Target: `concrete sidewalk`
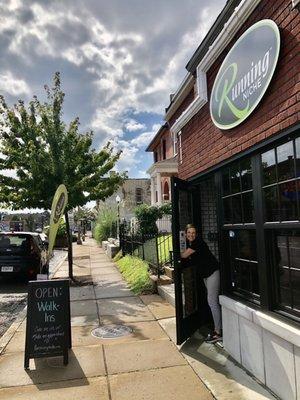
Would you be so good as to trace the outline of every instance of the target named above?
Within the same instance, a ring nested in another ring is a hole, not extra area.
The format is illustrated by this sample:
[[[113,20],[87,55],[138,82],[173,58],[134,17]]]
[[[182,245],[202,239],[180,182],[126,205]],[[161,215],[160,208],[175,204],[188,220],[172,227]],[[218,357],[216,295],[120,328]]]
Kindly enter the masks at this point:
[[[61,357],[31,360],[29,372],[23,369],[26,321],[21,322],[0,357],[0,400],[26,400],[30,399],[39,400],[61,398],[65,400],[98,399],[109,400],[173,400],[240,399],[271,399],[272,396],[232,362],[229,369],[226,354],[212,345],[205,344],[201,338],[196,336],[179,348],[173,342],[175,330],[174,308],[157,295],[135,296],[130,290],[115,266],[92,239],[87,239],[82,246],[74,245],[74,275],[88,284],[70,289],[71,299],[72,348],[69,353],[69,365],[63,366]],[[91,331],[98,326],[105,326],[111,324],[119,324],[132,329],[132,334],[114,339],[102,339],[92,336]],[[68,276],[68,266],[66,260],[55,273],[54,278],[63,278]],[[217,353],[217,361],[212,355]]]

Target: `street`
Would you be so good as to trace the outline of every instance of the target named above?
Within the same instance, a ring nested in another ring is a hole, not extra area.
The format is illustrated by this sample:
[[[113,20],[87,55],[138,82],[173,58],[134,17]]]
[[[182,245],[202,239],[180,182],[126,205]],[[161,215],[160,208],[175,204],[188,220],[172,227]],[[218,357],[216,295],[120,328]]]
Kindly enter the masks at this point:
[[[26,304],[27,292],[27,282],[20,280],[11,280],[0,278],[0,337],[2,336],[13,322],[17,316],[19,312],[23,309]],[[54,250],[54,256],[50,259],[49,272],[52,273],[60,262],[64,259],[66,255],[66,251],[60,250]]]

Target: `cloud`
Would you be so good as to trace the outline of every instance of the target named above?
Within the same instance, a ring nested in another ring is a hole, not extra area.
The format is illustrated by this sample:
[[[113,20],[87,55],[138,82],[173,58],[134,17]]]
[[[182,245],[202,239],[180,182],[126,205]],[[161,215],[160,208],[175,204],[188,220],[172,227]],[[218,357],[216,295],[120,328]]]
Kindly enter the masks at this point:
[[[30,89],[28,85],[23,79],[19,79],[13,75],[10,71],[4,71],[0,73],[0,79],[1,85],[0,83],[1,90],[9,94],[14,96],[18,96],[22,94],[29,95],[30,93]]]
[[[161,125],[159,124],[154,124],[151,131],[141,133],[140,135],[130,141],[131,145],[135,146],[139,148],[144,148],[149,144],[156,134]]]
[[[142,130],[146,128],[146,125],[144,124],[142,124],[137,121],[133,119],[129,119],[125,122],[124,126],[124,130],[125,129],[130,132],[138,131]]]
[[[14,96],[28,96],[32,94],[44,97],[43,84],[49,84],[54,71],[61,71],[63,89],[66,93],[65,101],[64,118],[68,121],[78,115],[84,130],[94,129],[94,144],[97,149],[111,139],[117,148],[123,148],[123,155],[118,167],[130,169],[134,172],[143,171],[149,167],[141,164],[152,161],[140,151],[149,143],[155,134],[153,123],[161,121],[165,108],[168,104],[169,94],[177,89],[186,72],[184,67],[224,5],[227,0],[185,0],[172,0],[160,1],[132,0],[128,2],[121,0],[90,0],[86,2],[82,0],[46,1],[29,0],[25,2],[20,0],[8,0],[0,5],[0,48],[2,59],[0,70],[1,87],[8,95],[8,101],[15,102]],[[151,123],[140,118],[143,113],[153,117]],[[135,133],[141,133],[132,138]]]

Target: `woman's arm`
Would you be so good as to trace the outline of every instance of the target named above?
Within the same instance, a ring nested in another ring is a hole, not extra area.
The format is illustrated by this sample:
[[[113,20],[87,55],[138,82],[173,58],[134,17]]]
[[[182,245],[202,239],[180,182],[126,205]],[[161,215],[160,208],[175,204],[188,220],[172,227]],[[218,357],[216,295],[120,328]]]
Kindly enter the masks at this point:
[[[187,248],[185,251],[181,252],[181,258],[187,258],[196,252],[194,251],[196,250],[190,249],[192,248]]]

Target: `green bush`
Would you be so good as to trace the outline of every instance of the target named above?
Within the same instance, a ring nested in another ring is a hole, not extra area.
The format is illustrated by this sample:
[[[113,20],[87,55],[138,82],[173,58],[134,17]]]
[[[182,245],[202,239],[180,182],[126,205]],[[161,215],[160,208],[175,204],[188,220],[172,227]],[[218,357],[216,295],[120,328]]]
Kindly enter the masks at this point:
[[[66,237],[67,233],[66,227],[66,223],[64,222],[63,218],[61,218],[59,223],[59,227],[58,228],[56,237]],[[43,230],[44,234],[45,233],[48,237],[49,235],[50,226],[45,226]]]
[[[146,204],[142,204],[135,209],[135,215],[138,221],[139,225],[139,233],[144,234],[154,234],[158,233],[158,229],[156,223],[157,220],[163,217],[163,215],[170,215],[172,212],[172,207],[171,203],[167,203],[161,206],[150,206]]]
[[[139,224],[139,232],[142,234],[155,234],[159,231],[158,230],[156,223],[157,219],[161,218],[162,214],[159,209],[158,207],[146,205],[147,204],[142,204],[135,209],[135,214]]]
[[[100,245],[102,241],[109,239],[107,238],[111,236],[112,236],[112,228],[114,224],[116,227],[117,219],[117,213],[115,209],[108,207],[103,207],[99,212],[93,233],[93,236]]]
[[[125,256],[118,261],[116,263],[120,271],[127,282],[128,282],[131,289],[134,293],[138,295],[142,294],[151,293],[153,292],[153,287],[152,282],[149,275],[148,268],[148,264],[144,261],[139,258],[128,255]]]

